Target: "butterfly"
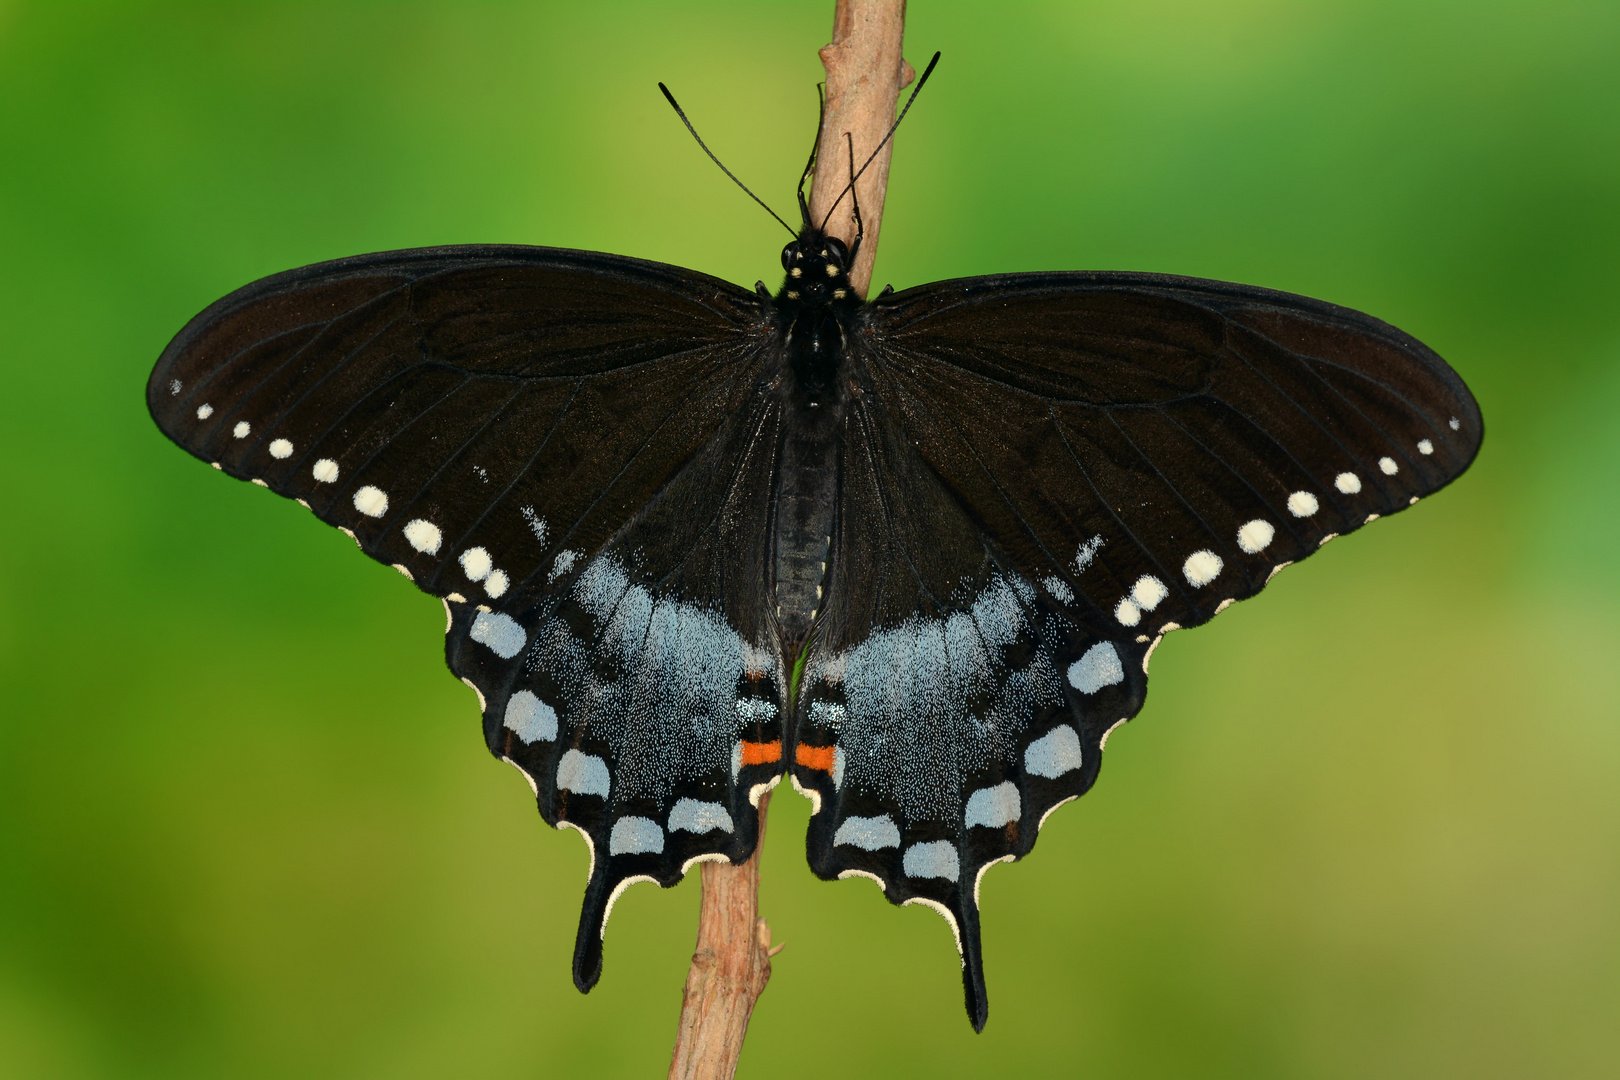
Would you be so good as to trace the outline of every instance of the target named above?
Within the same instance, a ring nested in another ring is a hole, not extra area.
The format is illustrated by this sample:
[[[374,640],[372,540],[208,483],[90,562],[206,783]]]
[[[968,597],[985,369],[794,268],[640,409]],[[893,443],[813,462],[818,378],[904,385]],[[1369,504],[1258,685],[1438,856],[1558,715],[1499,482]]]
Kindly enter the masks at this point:
[[[363,255],[296,269],[246,285],[193,318],[160,356],[146,390],[151,415],[169,438],[215,468],[293,499],[445,604],[447,666],[477,694],[488,750],[522,771],[548,824],[580,832],[591,856],[572,969],[582,992],[601,977],[604,931],[614,902],[637,881],[672,886],[702,860],[745,861],[756,845],[758,800],[785,778],[812,803],[806,854],[818,877],[872,879],[892,903],[926,905],[950,923],[961,956],[967,1013],[977,1031],[987,1020],[978,893],[987,869],[1029,854],[1049,814],[1095,784],[1109,733],[1143,709],[1151,654],[1167,632],[1202,624],[1331,540],[1416,503],[1462,474],[1481,446],[1482,416],[1465,383],[1437,354],[1407,334],[1360,312],[1268,289],[1150,273],[1026,272],[941,281],[863,300],[847,276],[856,252],[804,214],[775,294],[668,265],[600,253],[525,246],[453,246]]]

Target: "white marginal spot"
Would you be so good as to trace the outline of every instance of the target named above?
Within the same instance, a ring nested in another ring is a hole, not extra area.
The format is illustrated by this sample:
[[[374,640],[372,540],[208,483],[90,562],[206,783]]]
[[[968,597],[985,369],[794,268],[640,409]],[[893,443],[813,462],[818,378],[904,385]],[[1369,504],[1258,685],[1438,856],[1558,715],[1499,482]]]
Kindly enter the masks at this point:
[[[222,465],[218,462],[212,462],[211,466],[217,470],[222,470]]]
[[[943,904],[937,901],[921,897],[914,897],[903,902],[901,906],[922,905],[934,910],[943,917],[951,929],[960,958],[962,954],[962,950],[960,930],[954,914]]]
[[[657,883],[656,878],[646,875],[634,875],[624,879],[613,889],[605,908],[599,936],[605,939],[605,929],[613,908],[619,899],[630,886],[639,883]]]
[[[589,862],[587,874],[587,884],[594,872],[594,863],[595,859],[594,842],[588,832],[582,827],[572,822],[565,820],[559,820],[557,827],[560,831],[564,827],[576,830],[583,838],[587,846],[589,858]]]
[[[527,640],[526,634],[520,624],[504,613],[491,613],[481,609],[474,620],[469,635],[474,641],[484,645],[503,659],[512,659],[522,650]]]
[[[729,863],[729,859],[724,853],[716,852],[711,852],[694,856],[683,862],[680,873],[683,877],[696,865],[707,862]]]
[[[268,484],[261,479],[257,478],[253,478],[250,482],[255,485],[268,489]]]
[[[538,798],[538,786],[533,776],[528,773],[523,767],[509,757],[502,756],[502,760],[516,768],[528,783],[536,797]]]
[[[1291,560],[1274,565],[1270,571],[1266,579],[1266,584],[1282,570],[1293,564]]]
[[[835,846],[854,846],[870,852],[900,845],[900,833],[892,818],[886,814],[873,817],[851,816],[845,819],[836,830],[833,842]]]
[[[458,603],[466,603],[466,598],[460,594],[455,592],[453,592],[447,595],[448,600]]]
[[[878,887],[886,893],[886,884],[882,878],[868,871],[853,868],[839,871],[838,880],[844,880],[852,878],[862,878],[873,881]]]
[[[538,740],[553,741],[558,735],[558,718],[553,707],[528,690],[518,690],[509,700],[503,717],[503,726],[511,730],[527,745]]]
[[[471,680],[464,676],[460,678],[464,684],[474,691],[478,699],[481,714],[485,712],[487,708],[487,701],[481,689],[474,684]]]
[[[1054,779],[1070,771],[1080,768],[1082,764],[1082,749],[1078,735],[1072,726],[1064,724],[1054,728],[1047,734],[1029,744],[1024,753],[1025,770],[1033,775]]]
[[[1291,494],[1287,501],[1287,508],[1293,516],[1300,518],[1313,516],[1319,509],[1319,501],[1312,493],[1304,491],[1296,491]]]
[[[984,876],[991,867],[1003,863],[1015,862],[1016,856],[1012,854],[1008,854],[999,858],[991,860],[980,867],[975,876],[973,896],[975,908],[980,907],[980,890]]]
[[[1326,545],[1330,541],[1336,538],[1340,534],[1334,533],[1329,533],[1322,538],[1318,543],[1319,548]]]
[[[1449,421],[1449,427],[1454,431],[1460,431],[1460,422],[1458,418],[1452,417]]]
[[[1369,524],[1379,518],[1379,514],[1373,513],[1375,514],[1369,514],[1364,520],[1364,524]]]
[[[1044,828],[1044,824],[1057,809],[1069,802],[1074,800],[1079,797],[1072,795],[1061,800],[1048,809],[1042,816],[1037,827],[1038,832]]]
[[[804,787],[798,780],[796,775],[789,771],[789,778],[793,789],[812,803],[812,817],[818,815],[821,809],[821,794],[817,789]]]
[[[1123,667],[1116,648],[1111,642],[1103,641],[1091,646],[1084,655],[1069,666],[1067,674],[1070,685],[1083,694],[1094,694],[1104,687],[1118,684],[1124,681]]]
[[[1378,464],[1381,471],[1386,475],[1392,476],[1397,474],[1399,470],[1397,463],[1391,458],[1386,456],[1379,459]]]
[[[1065,581],[1055,575],[1051,575],[1042,580],[1042,584],[1051,596],[1065,604],[1073,603],[1074,593]]]
[[[918,879],[943,879],[955,882],[960,879],[960,860],[955,846],[948,841],[942,840],[915,844],[905,850],[902,861],[903,871],[907,877]]]
[[[440,529],[432,523],[423,519],[414,519],[405,525],[402,531],[407,540],[416,551],[431,555],[436,555],[442,543],[442,535]]]
[[[368,485],[360,488],[353,497],[353,504],[356,510],[369,517],[379,518],[386,513],[388,505],[388,497],[382,490],[374,486]]]
[[[394,569],[414,583],[414,576],[407,567],[402,564],[391,564]]]
[[[1257,554],[1269,546],[1275,536],[1275,528],[1268,522],[1261,519],[1254,519],[1242,525],[1238,531],[1237,540],[1239,547],[1247,554]]]
[[[1107,741],[1114,731],[1128,722],[1128,718],[1122,718],[1110,726],[1100,739],[1099,751],[1105,750]]]
[[[244,439],[251,431],[251,426],[249,422],[245,421],[240,421],[233,427],[233,436],[238,439]]]
[[[1104,544],[1104,540],[1101,535],[1097,534],[1080,545],[1072,565],[1076,574],[1083,572],[1091,563]]]
[[[313,478],[319,483],[332,483],[338,479],[340,470],[336,462],[327,458],[322,458],[317,461],[312,469]]]
[[[1144,634],[1140,634],[1135,638],[1135,642],[1139,644],[1144,644],[1148,643],[1150,639],[1148,635]]]
[[[310,510],[311,508],[309,503],[301,498],[295,498],[295,501],[305,509]]]
[[[1427,456],[1433,454],[1434,450],[1433,443],[1426,438],[1419,441],[1416,445],[1421,454]]]
[[[196,416],[198,420],[206,420],[213,414],[214,410],[211,404],[204,403],[196,411]]]
[[[780,782],[783,775],[779,773],[767,782],[753,785],[750,790],[749,795],[750,804],[757,808],[762,797],[774,789]]]
[[[1215,614],[1218,614],[1236,602],[1234,599],[1229,598],[1222,601],[1215,610]]]
[[[1169,590],[1159,579],[1151,575],[1142,575],[1132,587],[1132,597],[1137,606],[1146,611],[1154,610],[1168,595]]]
[[[441,598],[441,604],[443,605],[446,617],[446,626],[445,633],[448,634],[452,628],[453,624],[453,616],[450,608],[448,599]]]
[[[279,438],[272,441],[269,446],[269,452],[274,458],[283,459],[290,457],[293,452],[293,444],[285,438]]]
[[[360,547],[360,544],[356,535],[353,531],[343,526],[338,526],[339,531],[350,538],[352,540]]]
[[[509,586],[509,579],[505,572],[500,570],[494,570],[485,581],[484,586],[488,595],[492,598],[497,598],[504,594]]]
[[[480,546],[463,552],[459,560],[461,566],[469,579],[476,582],[484,580],[491,572],[493,568],[492,560],[486,549]]]
[[[1116,618],[1123,626],[1136,626],[1141,621],[1141,612],[1137,605],[1129,598],[1119,600],[1114,612]]]
[[[717,802],[701,801],[683,797],[676,802],[668,816],[668,828],[669,832],[682,831],[700,834],[718,830],[731,834],[734,830],[734,824],[726,808]]]
[[[586,754],[577,749],[571,748],[564,753],[559,761],[555,785],[560,789],[607,798],[610,787],[610,775],[605,761],[598,756]]]
[[[1188,582],[1195,587],[1202,587],[1213,581],[1220,573],[1224,565],[1223,560],[1213,552],[1206,549],[1192,553],[1184,562],[1183,573]]]
[[[1348,472],[1342,472],[1335,477],[1335,487],[1343,494],[1355,494],[1360,492],[1362,487],[1360,479],[1356,474]]]
[[[965,828],[979,827],[1000,828],[1019,820],[1021,816],[1021,797],[1017,786],[1009,781],[991,787],[981,788],[969,797],[965,811]]]
[[[1419,496],[1412,496],[1409,500],[1409,506],[1414,505],[1419,501]]]
[[[664,830],[655,820],[639,816],[625,816],[615,821],[610,832],[609,843],[610,855],[633,854],[661,854],[664,849]]]

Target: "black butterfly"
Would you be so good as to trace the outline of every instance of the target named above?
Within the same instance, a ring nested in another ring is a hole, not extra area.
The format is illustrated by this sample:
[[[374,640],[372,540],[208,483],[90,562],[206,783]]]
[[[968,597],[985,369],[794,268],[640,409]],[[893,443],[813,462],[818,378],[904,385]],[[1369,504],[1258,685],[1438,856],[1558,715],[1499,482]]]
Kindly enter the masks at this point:
[[[478,693],[488,748],[527,776],[546,822],[579,830],[593,855],[574,957],[575,985],[589,991],[601,974],[603,930],[615,899],[635,881],[672,885],[703,859],[745,860],[757,842],[756,802],[785,776],[813,802],[807,858],[821,878],[870,877],[893,903],[929,905],[949,921],[961,951],[968,1013],[977,1030],[987,1019],[976,896],[987,868],[1028,854],[1047,815],[1094,784],[1108,733],[1142,709],[1151,651],[1168,631],[1199,625],[1329,541],[1440,489],[1470,465],[1483,437],[1480,413],[1465,383],[1429,348],[1389,325],[1346,308],[1270,290],[1180,277],[1132,273],[1027,273],[944,281],[861,301],[845,277],[855,253],[805,218],[775,297],[676,267],[598,253],[518,246],[457,246],[358,256],[274,275],[228,295],[192,320],[162,354],[146,390],[153,419],[177,444],[217,468],[295,499],[446,604],[448,666]]]

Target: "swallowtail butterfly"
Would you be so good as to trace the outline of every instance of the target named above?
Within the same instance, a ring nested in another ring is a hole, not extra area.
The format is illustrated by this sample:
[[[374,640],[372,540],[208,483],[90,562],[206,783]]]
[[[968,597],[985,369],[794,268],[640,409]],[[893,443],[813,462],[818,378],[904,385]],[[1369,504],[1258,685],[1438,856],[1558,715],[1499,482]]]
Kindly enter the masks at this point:
[[[636,881],[671,886],[703,859],[746,860],[757,842],[757,800],[785,777],[813,803],[806,852],[820,878],[869,877],[892,903],[933,907],[956,933],[972,1024],[987,1020],[977,896],[987,868],[1028,855],[1047,816],[1096,782],[1108,733],[1143,708],[1150,654],[1167,632],[1200,625],[1335,538],[1416,503],[1462,474],[1481,446],[1482,416],[1466,385],[1438,355],[1405,333],[1357,311],[1267,289],[1151,273],[1011,273],[939,282],[862,300],[845,276],[855,253],[804,217],[775,296],[682,268],[600,253],[522,246],[455,246],[364,255],[292,270],[243,287],[196,315],[160,356],[146,391],[151,415],[171,440],[217,469],[294,499],[445,604],[448,667],[478,694],[487,748],[525,774],[546,822],[578,830],[592,853],[572,971],[582,992],[600,978],[604,928],[615,900]]]

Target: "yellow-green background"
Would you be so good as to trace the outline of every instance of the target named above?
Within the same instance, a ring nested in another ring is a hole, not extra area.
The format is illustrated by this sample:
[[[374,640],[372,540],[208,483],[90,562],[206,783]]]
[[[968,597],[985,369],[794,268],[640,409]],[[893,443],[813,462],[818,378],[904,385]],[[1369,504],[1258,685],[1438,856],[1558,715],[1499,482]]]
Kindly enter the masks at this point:
[[[1476,391],[1489,427],[1480,461],[1455,487],[1290,569],[1260,598],[1159,650],[1147,710],[1112,740],[1099,788],[1052,819],[1033,858],[987,876],[983,899],[992,1020],[980,1037],[966,1023],[949,931],[927,910],[889,908],[866,882],[818,883],[801,856],[807,802],[779,793],[764,858],[763,909],[786,944],[741,1060],[743,1076],[1612,1077],[1620,1073],[1620,6],[1610,2],[996,4],[913,0],[907,53],[946,58],[899,138],[877,272],[879,284],[1029,268],[1151,269],[1264,284],[1363,308],[1412,332],[1446,355]],[[577,246],[672,261],[742,282],[775,281],[782,233],[699,155],[654,88],[665,79],[730,166],[785,212],[809,139],[831,4],[76,4],[0,2],[0,1075],[23,1077],[482,1077],[662,1075],[673,1035],[699,889],[632,889],[614,911],[601,986],[584,998],[568,969],[587,855],[577,836],[544,828],[523,779],[484,751],[473,696],[442,667],[440,607],[292,504],[221,476],[167,444],[146,417],[142,386],[166,340],[210,300],[263,274],[348,253],[475,240]]]

